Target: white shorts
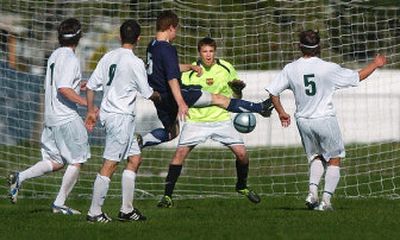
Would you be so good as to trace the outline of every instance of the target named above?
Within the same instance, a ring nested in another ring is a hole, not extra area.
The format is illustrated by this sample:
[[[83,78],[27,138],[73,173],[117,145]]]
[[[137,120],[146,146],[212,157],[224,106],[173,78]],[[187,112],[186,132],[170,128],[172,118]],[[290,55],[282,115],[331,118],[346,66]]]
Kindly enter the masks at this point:
[[[219,142],[226,146],[235,145],[243,145],[244,143],[242,137],[239,132],[236,131],[233,126],[232,121],[228,121],[218,122],[185,122],[182,128],[180,135],[178,146],[194,146],[204,142],[209,139]]]
[[[328,161],[332,158],[337,158],[335,157],[344,158],[345,156],[345,152],[344,145],[341,134],[340,129],[336,117],[327,117],[325,118],[311,119],[307,119],[301,118],[297,119],[297,124],[302,141],[303,146],[307,155],[309,162],[311,162],[317,155],[322,155],[325,160]]]
[[[135,120],[134,116],[130,115],[118,114],[107,114],[102,122],[105,127],[106,133],[106,138],[105,147],[103,155],[104,159],[120,162],[121,160],[126,159],[130,156],[136,155],[140,155],[141,152],[134,134],[135,132]]]
[[[53,126],[51,127],[45,126],[42,133],[41,140],[42,147],[41,148],[42,156],[43,160],[50,160],[55,161],[60,164],[64,164],[66,163],[71,164],[82,163],[86,162],[89,157],[90,159],[90,150],[88,142],[88,135],[85,127],[83,122],[81,118],[76,118],[74,120],[59,126]]]

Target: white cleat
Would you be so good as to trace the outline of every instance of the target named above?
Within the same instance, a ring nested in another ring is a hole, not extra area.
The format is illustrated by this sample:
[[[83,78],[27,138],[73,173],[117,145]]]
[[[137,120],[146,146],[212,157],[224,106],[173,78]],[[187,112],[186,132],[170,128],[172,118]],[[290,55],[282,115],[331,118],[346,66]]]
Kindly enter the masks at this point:
[[[316,208],[319,204],[318,201],[318,197],[313,194],[314,193],[309,192],[309,193],[306,198],[305,202],[305,206],[306,205],[308,209],[312,210]]]
[[[334,210],[331,204],[327,204],[325,201],[321,201],[320,204],[313,210],[324,211],[332,211]]]
[[[11,202],[11,203],[15,204],[17,201],[17,199],[20,187],[19,177],[19,173],[17,172],[10,174],[8,178],[9,190],[9,195]]]
[[[80,211],[73,209],[64,205],[65,206],[57,206],[53,204],[52,203],[51,209],[52,207],[52,212],[56,214],[73,215],[80,215],[81,213]]]

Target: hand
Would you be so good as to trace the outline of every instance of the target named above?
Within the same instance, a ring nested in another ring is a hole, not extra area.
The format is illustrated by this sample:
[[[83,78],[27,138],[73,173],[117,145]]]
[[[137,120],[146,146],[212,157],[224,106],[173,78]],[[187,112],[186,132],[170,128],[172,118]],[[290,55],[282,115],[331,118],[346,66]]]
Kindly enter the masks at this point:
[[[233,80],[229,82],[228,83],[228,84],[233,91],[233,92],[238,93],[240,93],[246,86],[246,84],[241,80],[236,79],[234,80]]]
[[[285,112],[281,113],[280,112],[279,116],[281,123],[282,127],[286,128],[287,127],[289,126],[291,122],[291,118],[290,115]]]
[[[84,91],[83,92],[87,90],[87,87],[86,86],[88,81],[86,80],[82,80],[80,83],[80,91]]]
[[[178,106],[178,120],[183,121],[187,120],[186,119],[186,116],[189,116],[188,111],[189,109],[187,105],[185,104],[187,103],[183,103]]]
[[[90,132],[92,132],[96,124],[98,115],[99,115],[99,110],[96,106],[94,110],[94,111],[87,112],[87,115],[85,121],[85,125],[86,129]]]
[[[197,73],[196,76],[199,77],[203,74],[203,70],[200,66],[196,65],[191,65],[191,70],[195,71]]]
[[[386,57],[384,55],[378,54],[377,54],[374,59],[374,62],[378,68],[379,68],[385,65],[386,63]]]
[[[161,103],[162,99],[160,93],[157,91],[153,91],[153,93],[150,97],[149,99],[152,101],[156,104]]]

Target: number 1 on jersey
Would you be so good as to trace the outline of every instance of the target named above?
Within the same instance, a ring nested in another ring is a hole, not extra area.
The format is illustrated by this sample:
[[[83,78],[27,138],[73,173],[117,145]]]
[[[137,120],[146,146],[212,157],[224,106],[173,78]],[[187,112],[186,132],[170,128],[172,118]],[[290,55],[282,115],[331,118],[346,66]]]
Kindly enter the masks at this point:
[[[109,73],[109,80],[106,85],[109,86],[110,86],[114,78],[115,73],[117,65],[116,64],[112,64],[111,66],[110,64]]]
[[[54,85],[53,84],[53,77],[54,71],[55,63],[52,63],[50,66],[51,73],[50,82],[50,86]]]
[[[307,74],[309,75],[304,75],[304,83],[306,88],[305,91],[306,95],[310,96],[314,96],[316,93],[316,84],[314,80],[315,76],[314,74]]]

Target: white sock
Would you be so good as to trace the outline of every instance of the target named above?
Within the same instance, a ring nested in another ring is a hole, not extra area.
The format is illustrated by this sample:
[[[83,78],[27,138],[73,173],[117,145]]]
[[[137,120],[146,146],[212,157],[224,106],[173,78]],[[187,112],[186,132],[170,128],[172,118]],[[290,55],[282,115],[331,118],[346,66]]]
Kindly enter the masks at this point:
[[[323,196],[322,200],[326,202],[328,204],[330,204],[330,201],[331,197],[335,191],[335,190],[340,179],[340,168],[339,166],[335,166],[331,165],[327,167],[327,170],[325,176],[325,184]]]
[[[36,163],[36,164],[25,170],[19,173],[19,182],[21,183],[26,180],[29,179],[41,176],[49,172],[52,172],[53,170],[53,166],[51,161],[47,160],[43,160]]]
[[[77,181],[79,176],[80,168],[73,165],[68,165],[63,177],[61,186],[55,201],[54,200],[54,205],[59,206],[63,206],[69,194],[72,190]]]
[[[122,205],[120,211],[124,213],[129,213],[134,210],[133,209],[133,200],[134,196],[135,186],[136,173],[133,171],[125,169],[123,172],[122,177],[122,182],[121,180],[122,186]]]
[[[321,160],[315,159],[310,163],[310,167],[309,184],[309,191],[316,197],[318,197],[318,186],[320,182],[322,176],[325,170]]]
[[[89,215],[94,216],[100,215],[102,213],[102,209],[101,209],[103,205],[109,188],[109,184],[111,180],[106,176],[102,176],[98,173],[94,183],[93,189],[93,193],[91,205],[88,213]]]

